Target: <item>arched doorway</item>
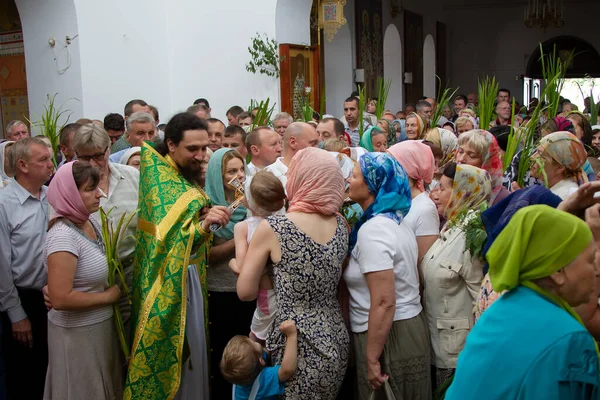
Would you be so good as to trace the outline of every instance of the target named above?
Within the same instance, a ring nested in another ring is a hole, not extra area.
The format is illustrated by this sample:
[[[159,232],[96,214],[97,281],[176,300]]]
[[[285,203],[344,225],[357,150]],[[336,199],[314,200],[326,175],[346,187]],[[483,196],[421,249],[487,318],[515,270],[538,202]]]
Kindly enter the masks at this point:
[[[403,74],[402,45],[399,32],[395,25],[390,24],[385,31],[383,45],[384,71],[384,76],[386,80],[391,79],[391,85],[386,105],[386,108],[390,109],[394,112],[403,109]]]
[[[552,53],[555,47],[558,55],[566,55],[573,51],[574,55],[573,61],[568,68],[566,78],[582,78],[588,75],[596,78],[600,77],[600,56],[595,48],[588,42],[580,38],[573,36],[560,36],[548,40],[542,43],[543,52],[547,55]],[[538,79],[542,78],[542,65],[540,61],[540,49],[538,45],[534,50],[531,55],[528,62],[526,72],[526,76],[530,78]]]
[[[29,117],[29,112],[23,35],[20,17],[14,0],[0,2],[0,126],[1,137],[6,137],[5,127],[11,121],[17,119],[26,122]]]
[[[423,95],[429,97],[435,97],[436,93],[436,80],[435,76],[436,72],[436,56],[435,43],[432,35],[427,35],[424,42],[423,55]]]

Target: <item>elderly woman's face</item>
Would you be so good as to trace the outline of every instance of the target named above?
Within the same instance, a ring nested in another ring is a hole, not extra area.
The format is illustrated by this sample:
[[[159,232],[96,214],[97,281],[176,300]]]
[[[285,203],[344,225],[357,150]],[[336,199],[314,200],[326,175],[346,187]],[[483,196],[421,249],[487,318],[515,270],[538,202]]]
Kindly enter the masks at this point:
[[[559,181],[565,176],[565,168],[561,165],[553,160],[551,157],[544,153],[542,148],[538,148],[531,158],[532,164],[531,162],[530,173],[531,177],[535,178],[541,181],[549,188]]]
[[[474,129],[474,128],[473,124],[469,121],[457,126],[459,136],[463,133]]]
[[[417,119],[414,117],[406,119],[406,131],[408,139],[413,140],[417,140],[419,136]]]
[[[372,136],[372,143],[373,147],[376,152],[386,152],[387,150],[387,138],[385,134],[377,134],[379,135]]]
[[[349,198],[362,206],[364,204],[371,198],[374,197],[369,190],[366,182],[362,173],[359,163],[356,163],[352,172],[352,174],[348,181],[349,183]]]
[[[432,192],[430,197],[434,202],[437,208],[438,215],[443,216],[446,208],[450,200],[452,193],[453,180],[443,175],[440,180],[440,185]]]
[[[128,166],[131,166],[137,169],[138,171],[140,168],[140,154],[133,154],[129,159],[127,163]]]
[[[583,252],[573,261],[565,267],[550,276],[550,278],[556,285],[557,294],[573,307],[579,306],[588,302],[592,296],[597,296],[594,292],[594,284],[600,273],[595,263],[596,249],[594,242],[591,242]]]
[[[467,142],[466,144],[460,145],[457,150],[456,157],[456,162],[459,164],[465,164],[473,166],[479,168],[481,168],[483,164],[483,159],[479,152]]]

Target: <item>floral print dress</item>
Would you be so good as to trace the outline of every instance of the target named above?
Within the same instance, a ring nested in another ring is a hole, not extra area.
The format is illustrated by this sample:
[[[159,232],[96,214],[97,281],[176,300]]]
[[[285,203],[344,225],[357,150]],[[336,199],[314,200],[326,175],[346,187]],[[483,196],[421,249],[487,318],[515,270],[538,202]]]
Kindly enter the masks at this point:
[[[282,255],[281,261],[269,268],[276,294],[278,307],[278,315],[271,328],[266,345],[271,354],[274,364],[281,364],[285,347],[285,336],[278,329],[283,321],[290,319],[295,321],[298,332],[298,363],[296,372],[286,383],[284,399],[336,399],[345,375],[349,349],[349,337],[337,297],[337,291],[342,273],[342,264],[348,252],[348,230],[342,217],[337,216],[338,226],[334,235],[326,244],[319,244],[297,228],[287,217],[274,215],[267,218],[281,245]]]

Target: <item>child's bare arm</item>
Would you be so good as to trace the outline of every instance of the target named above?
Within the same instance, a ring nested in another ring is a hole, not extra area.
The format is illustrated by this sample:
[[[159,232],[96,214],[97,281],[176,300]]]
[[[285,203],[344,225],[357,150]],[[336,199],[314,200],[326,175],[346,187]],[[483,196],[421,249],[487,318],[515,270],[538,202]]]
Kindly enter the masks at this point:
[[[238,266],[242,265],[248,249],[247,237],[248,229],[248,225],[246,221],[242,221],[234,226],[234,233],[235,255],[236,257],[230,261],[229,266],[236,275],[240,275],[241,271]]]
[[[280,327],[281,332],[286,335],[287,339],[282,363],[278,372],[278,377],[280,382],[283,382],[287,380],[295,373],[297,366],[297,330],[294,321],[288,320],[282,323]]]

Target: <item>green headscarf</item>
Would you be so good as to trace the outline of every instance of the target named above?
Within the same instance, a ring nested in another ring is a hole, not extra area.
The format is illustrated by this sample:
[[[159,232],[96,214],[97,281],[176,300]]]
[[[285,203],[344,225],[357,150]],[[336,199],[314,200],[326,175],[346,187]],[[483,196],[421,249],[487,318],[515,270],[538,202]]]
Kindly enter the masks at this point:
[[[364,132],[361,138],[360,142],[360,146],[364,148],[369,152],[375,152],[372,142],[372,137],[373,133],[378,134],[385,134],[385,132],[379,128],[375,126],[371,126]]]
[[[486,256],[489,264],[489,272],[493,290],[498,293],[522,285],[535,291],[547,298],[565,310],[579,322],[583,325],[581,318],[565,300],[542,289],[531,281],[549,276],[566,266],[574,260],[585,250],[592,240],[592,233],[585,222],[574,216],[545,205],[532,205],[519,210],[501,232],[490,248]]]
[[[222,171],[222,166],[223,158],[226,153],[235,150],[231,148],[222,148],[213,153],[208,164],[206,179],[206,187],[205,191],[212,201],[213,204],[226,207],[230,204],[226,201]],[[247,211],[245,207],[240,205],[231,215],[229,223],[217,231],[214,235],[228,240],[233,238],[233,230],[236,223],[245,219]]]

